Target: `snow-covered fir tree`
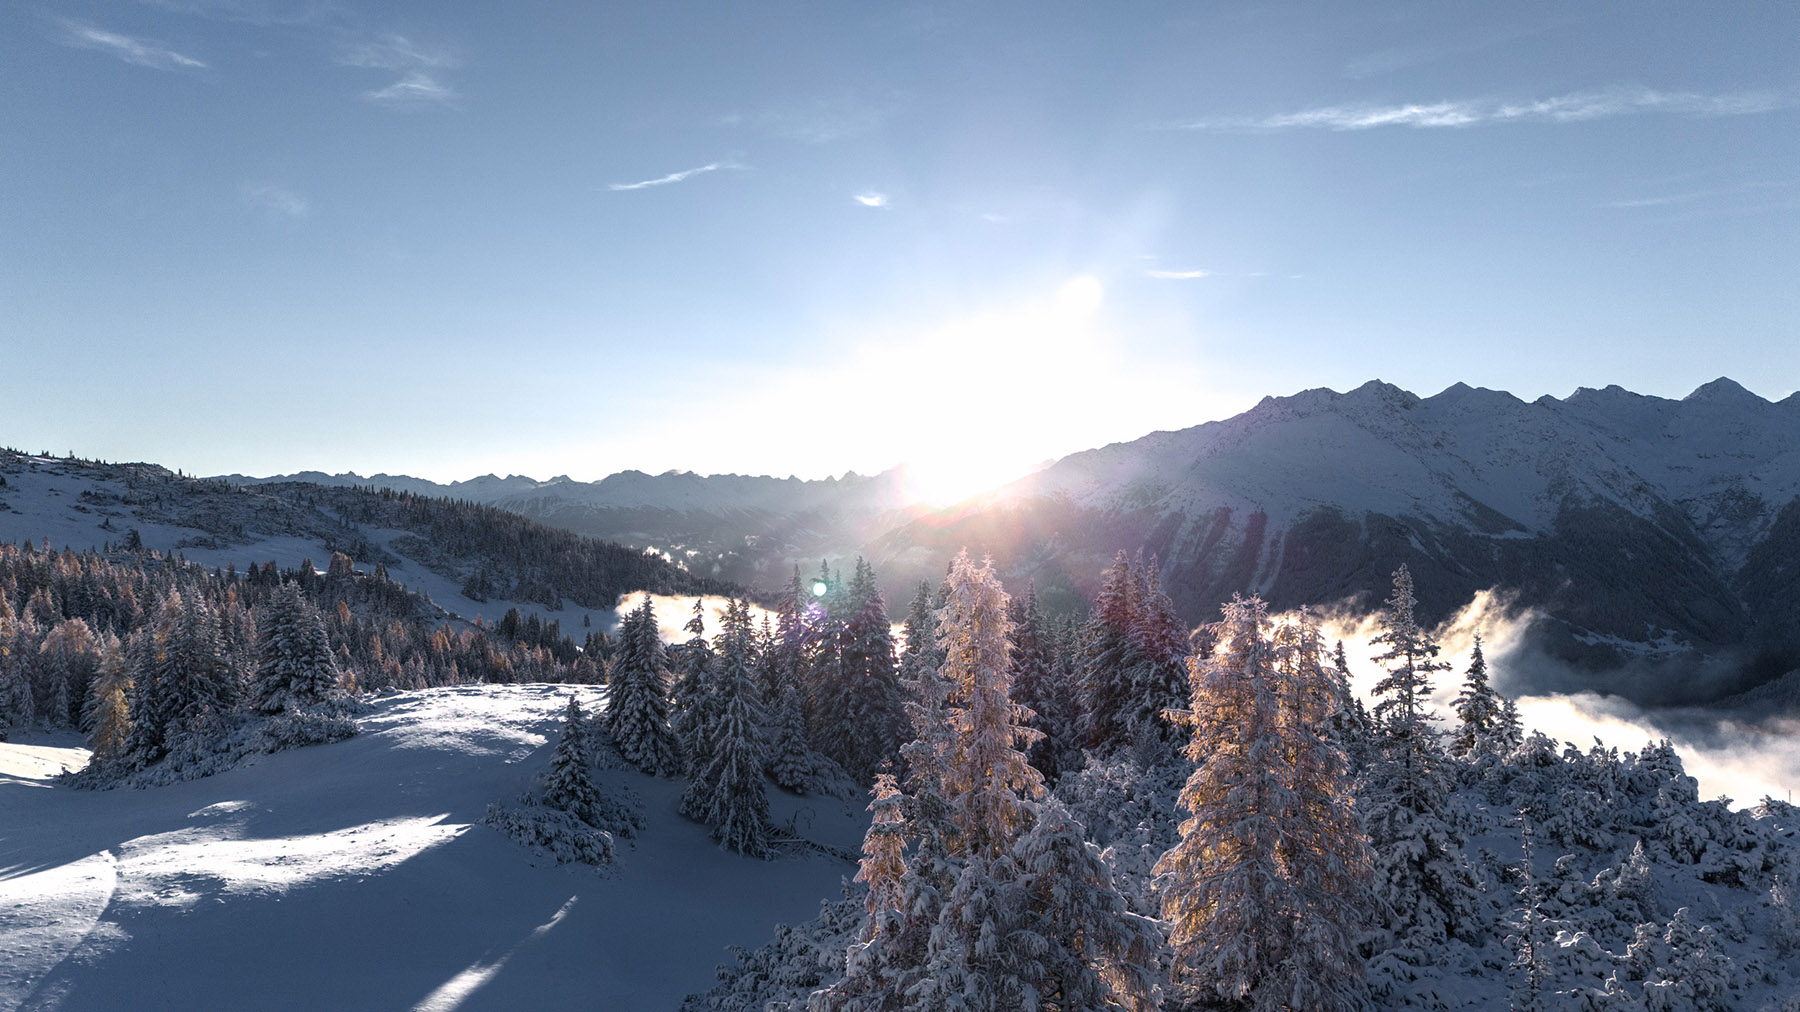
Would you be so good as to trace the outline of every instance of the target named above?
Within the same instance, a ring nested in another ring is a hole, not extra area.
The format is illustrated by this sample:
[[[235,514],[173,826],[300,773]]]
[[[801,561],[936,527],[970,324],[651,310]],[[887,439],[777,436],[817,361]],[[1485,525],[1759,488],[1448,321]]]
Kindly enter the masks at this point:
[[[1031,762],[1042,773],[1047,783],[1054,783],[1065,769],[1080,764],[1079,722],[1080,718],[1079,686],[1069,662],[1060,647],[1058,631],[1044,615],[1040,607],[1035,587],[1030,587],[1024,599],[1014,598],[1009,606],[1013,623],[1012,650],[1012,694],[1016,700],[1034,713],[1029,725],[1044,735],[1026,751]]]
[[[1166,715],[1167,711],[1184,708],[1188,701],[1187,659],[1189,655],[1186,629],[1176,614],[1172,600],[1161,589],[1157,562],[1152,558],[1139,572],[1139,589],[1134,596],[1139,606],[1131,628],[1138,658],[1130,679],[1130,709],[1124,716],[1128,727],[1151,730],[1164,742],[1177,746],[1185,736]]]
[[[608,706],[603,715],[603,727],[622,756],[642,771],[656,775],[670,775],[680,770],[679,747],[668,725],[668,666],[649,595],[645,595],[640,605],[626,616],[621,624],[619,642],[610,673]]]
[[[1053,798],[1038,807],[1036,823],[1015,844],[1012,856],[1021,873],[1020,883],[1031,928],[1044,950],[1038,960],[1042,974],[1030,983],[1042,1008],[1056,1012],[1083,1012],[1090,1009],[1122,1008],[1136,1012],[1158,1008],[1162,992],[1164,939],[1159,925],[1152,919],[1130,912],[1114,881],[1113,873],[1097,846],[1087,840],[1086,828]]]
[[[1142,659],[1138,651],[1138,638],[1132,634],[1138,622],[1140,584],[1125,553],[1120,551],[1106,574],[1086,628],[1082,676],[1083,739],[1087,748],[1106,749],[1127,743],[1130,715],[1136,711],[1132,696],[1132,676]]]
[[[1212,653],[1191,659],[1191,708],[1180,716],[1193,728],[1186,755],[1197,764],[1178,800],[1187,814],[1179,843],[1156,865],[1179,978],[1228,1002],[1241,1002],[1258,1009],[1332,1009],[1357,1007],[1363,999],[1354,939],[1366,888],[1369,851],[1350,800],[1347,763],[1340,748],[1319,732],[1335,701],[1332,677],[1323,664],[1321,639],[1310,620],[1276,634],[1260,599],[1233,598],[1215,629]]]
[[[705,635],[703,599],[695,599],[692,616],[684,628],[690,635],[677,654],[681,674],[674,686],[671,702],[670,729],[680,749],[684,774],[689,782],[680,804],[682,813],[697,819],[709,790],[701,776],[711,761],[717,725],[722,716],[722,699],[717,691],[714,674],[715,654]]]
[[[29,647],[28,628],[14,611],[6,594],[0,594],[0,727],[29,725],[37,715],[31,677],[32,652]]]
[[[1509,985],[1511,1008],[1514,1012],[1541,1012],[1548,1000],[1549,955],[1554,946],[1554,933],[1549,929],[1541,909],[1542,887],[1534,864],[1530,812],[1520,811],[1519,818],[1522,857],[1517,868],[1519,884],[1516,895],[1518,910],[1513,932],[1508,938],[1513,950]]]
[[[1429,707],[1432,673],[1449,669],[1448,663],[1437,659],[1439,648],[1433,636],[1418,626],[1415,614],[1416,602],[1411,575],[1404,563],[1393,573],[1393,589],[1380,615],[1381,632],[1371,639],[1371,645],[1385,645],[1387,649],[1373,659],[1388,672],[1372,690],[1378,700],[1373,712],[1374,720],[1388,739],[1390,752],[1397,756],[1408,777],[1414,775],[1415,760],[1422,765],[1436,749],[1437,734]],[[1416,774],[1423,777],[1430,771],[1420,768]]]
[[[804,711],[798,688],[791,684],[783,687],[777,700],[770,742],[768,774],[779,787],[788,790],[803,793],[808,789],[814,770],[813,755],[805,732]]]
[[[764,779],[765,749],[761,731],[763,720],[755,676],[755,640],[747,603],[736,599],[727,606],[720,638],[718,664],[714,680],[718,709],[707,765],[698,776],[703,792],[693,812],[710,827],[713,837],[727,848],[752,857],[766,857],[769,849],[768,806]]]
[[[955,737],[947,762],[944,789],[961,837],[963,853],[985,858],[1003,854],[1031,820],[1031,801],[1043,793],[1042,777],[1016,745],[1030,743],[1041,735],[1024,725],[1032,714],[1010,698],[1007,597],[989,559],[977,568],[964,551],[951,564],[948,599],[938,614],[938,642],[945,656],[943,675],[956,689],[962,705],[951,709],[951,724]]]
[[[871,824],[865,835],[862,849],[863,855],[855,880],[867,886],[866,918],[862,941],[867,942],[880,933],[883,922],[898,913],[904,900],[903,879],[906,871],[904,799],[892,774],[884,772],[877,774],[871,791],[872,799],[868,807],[871,814]]]
[[[255,710],[267,714],[306,708],[328,700],[338,694],[338,672],[321,616],[311,603],[303,599],[296,584],[286,584],[273,595],[260,618],[257,642],[258,663],[252,684],[252,700]]]
[[[1501,699],[1489,684],[1487,666],[1482,650],[1480,634],[1476,634],[1462,690],[1454,700],[1453,707],[1459,722],[1451,734],[1450,753],[1459,757],[1500,751],[1503,743]]]
[[[883,763],[896,756],[905,719],[890,622],[873,568],[861,557],[856,559],[845,606],[849,612],[839,631],[839,645],[824,708],[836,730],[830,740],[840,743],[835,751],[827,751],[856,778],[867,779]]]
[[[564,722],[549,764],[541,778],[542,801],[548,807],[567,812],[592,825],[599,826],[604,823],[602,799],[592,777],[592,758],[586,721],[577,697],[571,693],[565,712]]]

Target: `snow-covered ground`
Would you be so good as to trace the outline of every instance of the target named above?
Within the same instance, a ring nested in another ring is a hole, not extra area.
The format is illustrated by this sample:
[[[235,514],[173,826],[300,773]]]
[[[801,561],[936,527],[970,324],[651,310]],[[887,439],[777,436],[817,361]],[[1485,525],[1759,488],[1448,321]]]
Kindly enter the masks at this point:
[[[538,857],[478,822],[491,801],[512,801],[547,760],[569,687],[525,685],[436,689],[378,698],[353,740],[257,758],[216,777],[141,791],[79,792],[48,779],[79,752],[43,744],[0,744],[0,1010],[306,1009],[497,1010],[568,1007],[623,1011],[672,1009],[684,994],[709,987],[727,944],[759,946],[777,923],[809,920],[855,866],[820,854],[761,863],[721,851],[700,827],[675,813],[682,784],[622,771],[603,771],[602,785],[633,788],[644,799],[647,825],[606,872]],[[773,818],[816,842],[854,851],[867,824],[860,805],[772,792]],[[596,708],[598,692],[584,687],[583,707]]]

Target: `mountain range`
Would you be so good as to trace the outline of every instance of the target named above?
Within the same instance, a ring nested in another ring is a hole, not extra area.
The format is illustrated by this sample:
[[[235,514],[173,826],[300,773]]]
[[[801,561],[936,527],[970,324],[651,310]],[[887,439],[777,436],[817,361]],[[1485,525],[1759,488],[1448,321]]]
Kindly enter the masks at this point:
[[[959,547],[994,555],[1011,587],[1033,583],[1048,607],[1077,610],[1091,597],[1115,552],[1156,558],[1163,585],[1186,621],[1205,621],[1233,592],[1256,592],[1278,606],[1379,605],[1400,562],[1412,569],[1424,618],[1441,621],[1488,588],[1535,615],[1532,644],[1551,662],[1538,668],[1546,681],[1579,683],[1655,703],[1702,702],[1758,686],[1800,667],[1800,393],[1772,403],[1721,377],[1678,400],[1637,394],[1615,386],[1532,400],[1460,383],[1427,398],[1376,380],[1344,393],[1319,388],[1265,400],[1239,416],[1068,455],[1034,474],[940,511],[906,503],[895,472],[820,480],[626,471],[595,482],[487,476],[444,486],[402,476],[307,473],[268,479],[227,476],[235,484],[277,480],[388,487],[485,503],[567,530],[663,552],[698,574],[773,589],[802,569],[863,555],[877,567],[890,600],[909,598],[920,581],[935,581]]]

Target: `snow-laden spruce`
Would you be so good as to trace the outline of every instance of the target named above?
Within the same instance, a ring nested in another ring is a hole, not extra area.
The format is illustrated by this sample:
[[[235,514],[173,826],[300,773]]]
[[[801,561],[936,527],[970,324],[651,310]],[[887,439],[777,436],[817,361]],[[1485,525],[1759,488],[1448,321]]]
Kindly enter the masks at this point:
[[[297,583],[287,583],[272,597],[258,623],[258,664],[252,683],[253,707],[260,713],[273,714],[302,709],[327,701],[337,695],[339,676],[321,617],[315,608],[301,597]]]
[[[1357,1007],[1364,1001],[1360,962],[1354,949],[1368,905],[1369,848],[1356,815],[1344,753],[1322,733],[1327,717],[1340,708],[1333,677],[1324,667],[1322,641],[1310,617],[1274,630],[1262,601],[1234,597],[1213,632],[1214,652],[1191,659],[1192,704],[1180,717],[1193,728],[1186,755],[1197,765],[1181,794],[1180,805],[1190,816],[1181,825],[1181,841],[1158,862],[1163,910],[1177,958],[1177,980],[1255,1009],[1325,1010]]]
[[[641,604],[622,620],[617,650],[609,675],[609,702],[602,719],[604,729],[623,757],[642,771],[654,775],[671,775],[681,770],[679,746],[669,726],[668,665],[649,596],[645,595]]]

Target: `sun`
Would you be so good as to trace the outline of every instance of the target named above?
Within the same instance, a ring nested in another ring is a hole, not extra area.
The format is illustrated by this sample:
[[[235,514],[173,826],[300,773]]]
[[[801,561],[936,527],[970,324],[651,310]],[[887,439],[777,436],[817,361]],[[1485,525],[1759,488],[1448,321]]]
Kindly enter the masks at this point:
[[[1103,281],[1086,273],[1067,280],[1049,297],[970,316],[930,332],[903,356],[896,356],[884,371],[903,388],[924,394],[930,410],[908,416],[909,431],[914,434],[909,461],[902,466],[901,487],[909,500],[933,507],[947,506],[1008,483],[1032,471],[1044,458],[1044,434],[1058,432],[1080,415],[1069,407],[1078,402],[1085,375],[1098,363],[1095,322],[1106,293]]]

